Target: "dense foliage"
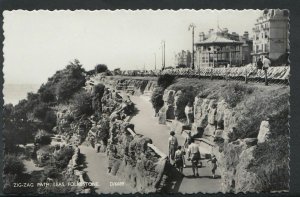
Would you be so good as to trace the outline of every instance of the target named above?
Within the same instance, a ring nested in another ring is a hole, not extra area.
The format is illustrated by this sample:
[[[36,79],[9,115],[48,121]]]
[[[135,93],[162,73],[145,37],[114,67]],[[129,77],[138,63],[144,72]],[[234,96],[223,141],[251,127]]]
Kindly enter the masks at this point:
[[[35,143],[39,144],[40,145],[47,145],[51,143],[51,136],[47,132],[43,130],[39,130],[35,136]]]
[[[95,66],[95,73],[100,73],[104,72],[108,70],[108,67],[104,64],[99,64]]]
[[[68,164],[74,153],[74,149],[71,147],[68,146],[63,148],[55,155],[54,159],[55,157],[55,164],[56,168],[61,169],[62,169],[66,168]]]
[[[91,115],[93,112],[92,104],[92,100],[91,96],[87,91],[83,90],[77,92],[70,101],[71,106],[73,113],[76,116],[74,117],[78,117],[82,115]]]
[[[95,112],[99,115],[101,114],[98,112],[100,112],[102,108],[101,101],[102,98],[104,93],[105,87],[103,84],[98,84],[94,86],[92,92],[92,107]]]
[[[154,108],[156,113],[158,113],[161,108],[163,107],[164,103],[163,99],[164,89],[160,87],[156,88],[155,88],[151,96],[151,101],[153,108]]]
[[[43,101],[48,101],[50,102],[55,100],[58,102],[64,102],[68,99],[76,92],[85,85],[85,71],[82,67],[82,66],[78,60],[74,60],[74,62],[70,62],[69,65],[67,65],[65,69],[56,72],[52,77],[48,78],[48,80],[46,84],[42,85],[38,91],[39,95],[40,94]]]
[[[13,174],[18,175],[22,174],[25,170],[25,167],[21,160],[17,157],[17,156],[8,154],[4,156],[4,164],[3,173],[6,174]]]
[[[174,83],[175,79],[175,76],[174,75],[164,74],[165,75],[161,75],[158,77],[157,84],[157,85],[163,88],[167,88],[169,86]]]

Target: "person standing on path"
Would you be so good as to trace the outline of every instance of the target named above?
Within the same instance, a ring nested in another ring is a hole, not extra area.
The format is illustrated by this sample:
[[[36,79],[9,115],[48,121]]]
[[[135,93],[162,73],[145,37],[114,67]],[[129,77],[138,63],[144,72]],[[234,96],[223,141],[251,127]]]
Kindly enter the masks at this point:
[[[261,70],[263,66],[263,61],[262,63],[261,58],[259,58],[256,64],[257,65],[257,69]]]
[[[176,137],[175,136],[175,132],[173,131],[171,131],[170,134],[171,135],[168,140],[169,152],[169,157],[173,162],[175,157],[175,152],[177,149],[178,145],[178,141]]]
[[[188,148],[191,143],[192,136],[191,135],[191,131],[189,131],[184,143],[184,149],[186,154],[188,152]],[[184,161],[184,163],[184,169],[186,166]]]
[[[195,172],[197,177],[198,175],[199,177],[198,168],[198,163],[201,158],[200,153],[199,147],[198,145],[194,143],[194,139],[192,137],[191,142],[191,143],[188,148],[188,160],[191,160],[192,165],[193,175],[195,178]]]
[[[263,63],[263,69],[265,73],[265,84],[267,87],[268,83],[268,79],[267,75],[268,73],[267,72],[271,64],[271,62],[268,58],[268,56],[264,56]]]

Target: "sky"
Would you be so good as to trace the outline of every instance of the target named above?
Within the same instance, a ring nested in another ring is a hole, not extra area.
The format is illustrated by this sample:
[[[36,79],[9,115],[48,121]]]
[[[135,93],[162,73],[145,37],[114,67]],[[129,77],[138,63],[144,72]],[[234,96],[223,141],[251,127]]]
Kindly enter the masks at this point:
[[[184,10],[174,11],[164,10],[154,11],[150,10],[128,11],[124,10],[112,11],[105,10],[93,11],[78,10],[74,11],[30,11],[17,10],[13,11],[4,11],[4,51],[4,79],[6,84],[39,84],[44,83],[58,70],[62,69],[71,61],[78,59],[86,70],[92,69],[98,64],[106,64],[110,69],[119,68],[123,70],[138,69],[154,69],[156,55],[156,65],[159,70],[162,64],[162,54],[161,43],[163,39],[166,44],[166,66],[174,66],[175,54],[183,50],[192,50],[192,32],[187,30],[190,23],[196,24],[195,33],[195,42],[197,42],[199,32],[207,32],[212,28],[217,29],[218,23],[220,28],[228,28],[229,32],[236,32],[242,35],[245,30],[249,32],[251,37],[255,21],[262,12],[258,10],[245,10],[241,11],[233,10]]]

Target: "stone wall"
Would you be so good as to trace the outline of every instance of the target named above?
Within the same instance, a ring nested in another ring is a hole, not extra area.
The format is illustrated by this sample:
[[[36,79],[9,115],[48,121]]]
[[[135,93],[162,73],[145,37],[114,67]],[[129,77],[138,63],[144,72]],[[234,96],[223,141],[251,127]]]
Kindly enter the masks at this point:
[[[127,128],[133,129],[133,125],[129,123],[117,120],[117,121],[111,123],[110,133],[110,137],[108,147],[109,168],[111,168],[111,173],[118,176],[122,177],[131,184],[131,186],[135,188],[140,192],[157,192],[162,186],[160,185],[164,183],[161,182],[164,172],[165,165],[166,163],[166,159],[162,158],[153,150],[147,146],[147,143],[152,143],[151,139],[141,135],[137,135],[133,137],[127,130]]]
[[[89,141],[97,150],[94,151],[106,152],[109,161],[108,165],[111,174],[124,178],[132,187],[137,189],[140,192],[157,192],[164,188],[166,176],[165,172],[166,158],[163,158],[146,144],[153,143],[151,139],[139,134],[133,135],[126,128],[130,128],[134,131],[134,126],[126,121],[133,111],[127,108],[133,108],[133,104],[125,94],[119,93],[114,89],[112,87],[110,90],[106,89],[101,101],[104,105],[102,106],[101,119],[94,122],[92,127],[88,133],[86,141]],[[146,87],[149,91],[153,87],[153,83],[148,83],[148,81],[141,83],[136,83],[130,80],[127,84],[135,83],[140,85],[137,90],[143,92]]]
[[[193,120],[189,126],[186,121],[178,119],[176,110],[185,108],[178,106],[178,98],[183,97],[178,90],[166,89],[163,96],[164,104],[159,113],[159,123],[166,124],[168,119],[172,120],[172,126],[178,134],[185,128],[191,129],[193,136],[201,137],[209,141],[214,145],[211,149],[211,154],[216,155],[218,162],[218,169],[221,175],[222,187],[222,192],[256,192],[278,190],[286,190],[288,187],[288,155],[284,149],[288,149],[288,145],[281,141],[281,136],[284,140],[287,136],[283,133],[278,139],[278,130],[273,120],[272,126],[267,115],[263,118],[259,120],[261,124],[256,131],[252,131],[250,136],[243,132],[241,127],[240,118],[256,118],[254,117],[239,117],[239,110],[243,110],[243,106],[249,103],[245,97],[238,107],[231,107],[225,100],[218,96],[208,97],[200,94],[193,99]],[[141,191],[154,191],[160,187],[156,186],[163,182],[163,178],[159,179],[159,170],[153,172],[149,168],[158,169],[163,169],[165,165],[163,161],[160,161],[158,155],[152,154],[150,148],[146,148],[145,144],[151,140],[142,136],[133,137],[128,134],[125,129],[127,125],[123,122],[117,122],[112,123],[110,132],[111,140],[108,147],[110,151],[109,155],[112,169],[112,173],[125,177],[128,180]],[[269,106],[261,106],[265,112],[272,109],[273,98],[267,98]],[[281,159],[276,160],[272,154],[280,155],[280,152],[283,152]],[[272,111],[279,114],[277,116],[282,118],[281,111]],[[259,95],[258,100],[261,101],[266,98]],[[253,119],[245,121],[248,125]],[[148,161],[146,155],[152,155]],[[276,147],[277,143],[282,147]],[[276,102],[281,98],[279,95]],[[267,158],[269,162],[264,162]],[[264,148],[269,149],[265,151]]]
[[[277,190],[283,190],[288,188],[288,154],[283,155],[282,161],[279,162],[272,158],[272,151],[260,152],[262,144],[267,147],[272,147],[274,143],[278,140],[278,136],[272,133],[278,133],[277,128],[273,126],[273,132],[267,116],[261,120],[261,124],[257,131],[252,131],[255,137],[245,137],[244,133],[240,132],[242,128],[240,128],[238,122],[241,118],[237,116],[237,109],[233,108],[222,98],[202,98],[201,95],[195,97],[193,106],[194,116],[194,122],[189,126],[186,121],[178,121],[176,110],[178,107],[176,102],[176,98],[181,96],[180,90],[165,90],[163,99],[165,103],[159,113],[159,123],[164,124],[168,123],[167,119],[172,119],[170,125],[179,135],[185,129],[191,129],[193,136],[202,138],[210,143],[214,147],[210,147],[210,154],[214,154],[218,160],[218,168],[221,175],[222,187],[222,192],[247,192]],[[264,164],[260,165],[256,163],[264,158],[270,158],[272,165]],[[286,148],[275,150],[274,154],[279,154]],[[171,118],[170,114],[174,114],[175,118]],[[283,144],[288,150],[288,144]],[[205,152],[208,147],[202,147]],[[285,138],[285,134],[281,134]]]

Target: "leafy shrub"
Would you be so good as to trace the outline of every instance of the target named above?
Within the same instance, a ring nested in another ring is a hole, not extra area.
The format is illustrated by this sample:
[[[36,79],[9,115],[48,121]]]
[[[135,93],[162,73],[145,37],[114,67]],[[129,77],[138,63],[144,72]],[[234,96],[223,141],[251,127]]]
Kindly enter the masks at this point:
[[[105,143],[105,145],[107,145],[107,141],[109,137],[110,122],[108,117],[102,117],[102,118],[98,123],[98,125],[101,125],[98,131],[97,137]]]
[[[258,175],[256,179],[260,182],[256,186],[261,191],[268,191],[289,190],[289,167],[288,169],[289,161],[289,145],[288,147],[289,141],[287,135],[282,135],[278,137],[270,140],[270,141],[259,144],[258,145],[253,154],[254,157],[253,162],[249,167],[249,171],[253,172]]]
[[[272,135],[276,136],[282,134],[288,134],[288,116],[289,112],[288,99],[288,95],[285,90],[278,90],[276,91],[266,93],[264,92],[257,92],[252,96],[241,103],[234,109],[235,113],[234,116],[237,130],[238,138],[257,137],[260,127],[261,121],[265,120],[269,120],[270,126],[272,131]]]
[[[95,73],[100,73],[104,72],[108,70],[108,67],[104,64],[99,64],[95,66]]]
[[[85,71],[82,67],[82,66],[78,60],[74,60],[74,62],[70,62],[69,65],[67,65],[65,69],[57,71],[52,77],[48,78],[48,79],[47,83],[42,85],[38,91],[41,95],[41,100],[44,102],[49,102],[56,99],[60,102],[64,102],[69,99],[72,95],[82,87],[85,85]],[[46,98],[48,94],[49,98]]]
[[[172,84],[172,82],[173,84],[175,80],[175,76],[174,75],[164,74],[165,75],[160,75],[158,78],[157,85],[165,89],[166,88]]]
[[[56,93],[58,97],[60,102],[64,102],[67,100],[84,85],[85,81],[85,79],[82,79],[78,81],[77,79],[66,79],[68,80],[63,80],[59,82],[57,86]]]
[[[4,174],[13,174],[18,175],[22,174],[25,170],[25,167],[22,161],[17,156],[8,154],[4,156],[4,166],[3,170]]]
[[[117,68],[113,70],[113,75],[121,75],[121,69],[119,68]]]
[[[16,189],[13,184],[17,182],[17,175],[15,174],[5,174],[3,177],[3,193],[11,194],[12,193],[19,193],[19,191],[16,191]]]
[[[105,85],[101,84],[96,84],[98,85],[93,86],[92,96],[95,97],[99,98],[101,99],[104,93]]]
[[[241,101],[242,101],[244,97],[253,93],[254,89],[255,88],[247,87],[239,83],[233,83],[226,86],[224,91],[221,91],[221,95],[229,105],[229,106],[233,108],[234,107]]]
[[[40,88],[40,92],[39,90],[40,96],[40,100],[43,102],[47,103],[56,101],[56,98],[54,92],[52,92],[48,89],[46,89]]]
[[[44,127],[47,131],[51,131],[56,125],[57,118],[55,112],[52,110],[48,110],[46,113],[45,117],[43,121],[43,123],[45,127]]]
[[[65,169],[67,166],[74,153],[74,149],[71,147],[67,146],[63,148],[62,148],[55,157],[55,163],[57,168],[60,169]]]
[[[37,143],[41,145],[47,145],[51,143],[51,138],[49,134],[50,133],[48,133],[44,130],[39,130],[35,136],[35,143]]]
[[[162,108],[164,104],[163,97],[164,92],[164,88],[158,87],[159,88],[155,88],[153,92],[151,97],[151,101],[152,105],[155,110],[156,113],[158,113],[158,111]]]
[[[44,103],[39,103],[38,105],[34,107],[33,113],[34,117],[35,117],[41,120],[44,120],[48,111],[49,110],[50,110],[48,106]]]
[[[102,106],[101,101],[102,98],[104,93],[105,87],[103,84],[98,84],[93,87],[92,96],[92,107],[95,112],[99,115],[102,110]]]
[[[83,115],[89,115],[93,114],[92,101],[91,95],[86,91],[84,90],[80,90],[82,91],[77,92],[73,97],[70,102],[72,106],[72,110],[73,112],[76,117]]]
[[[57,179],[61,177],[61,173],[58,168],[51,166],[46,166],[43,171],[42,180],[44,182],[48,179],[46,178]]]

